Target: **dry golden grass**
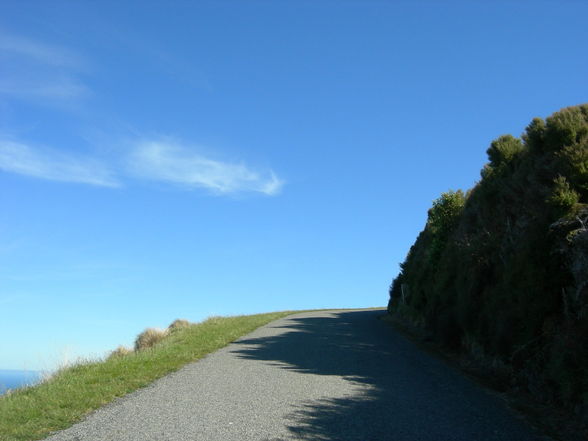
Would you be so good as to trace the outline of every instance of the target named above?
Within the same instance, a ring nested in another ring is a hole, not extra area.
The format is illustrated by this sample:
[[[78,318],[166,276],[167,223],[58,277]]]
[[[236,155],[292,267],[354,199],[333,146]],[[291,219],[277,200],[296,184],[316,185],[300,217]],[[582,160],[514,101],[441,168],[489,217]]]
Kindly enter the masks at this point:
[[[112,358],[121,357],[125,356],[131,353],[133,353],[133,349],[129,348],[125,346],[120,346],[115,349],[115,350],[111,352],[108,358]]]
[[[135,350],[138,351],[153,347],[154,346],[165,338],[168,334],[167,330],[163,330],[158,328],[147,328],[141,333],[136,337],[135,343]]]
[[[169,331],[173,331],[177,329],[188,327],[192,325],[192,323],[187,320],[183,319],[176,319],[169,325],[168,329]]]

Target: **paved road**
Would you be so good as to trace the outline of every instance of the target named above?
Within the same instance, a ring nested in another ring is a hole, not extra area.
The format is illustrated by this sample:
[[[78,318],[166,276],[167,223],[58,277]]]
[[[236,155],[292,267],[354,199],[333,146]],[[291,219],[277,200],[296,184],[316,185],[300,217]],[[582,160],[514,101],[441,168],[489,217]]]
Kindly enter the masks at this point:
[[[377,318],[384,310],[361,310],[303,313],[273,322],[225,348],[99,410],[80,423],[49,438],[53,441],[100,441],[104,440],[163,441],[335,440],[366,441],[374,440],[415,441],[421,440],[442,441],[506,440],[521,441],[544,439],[511,414],[497,397],[486,392],[440,361],[422,352]]]

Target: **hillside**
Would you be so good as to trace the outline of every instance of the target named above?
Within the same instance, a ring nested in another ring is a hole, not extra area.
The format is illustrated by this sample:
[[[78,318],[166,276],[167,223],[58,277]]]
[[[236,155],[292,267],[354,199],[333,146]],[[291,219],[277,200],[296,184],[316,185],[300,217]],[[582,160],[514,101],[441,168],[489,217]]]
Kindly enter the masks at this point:
[[[442,194],[429,211],[426,226],[417,238],[390,289],[389,311],[428,329],[439,342],[449,348],[500,364],[512,376],[511,380],[543,401],[564,405],[588,416],[588,229],[588,104],[563,109],[544,119],[534,118],[520,139],[506,134],[493,141],[487,151],[489,162],[481,171],[481,180],[468,192],[452,191]]]

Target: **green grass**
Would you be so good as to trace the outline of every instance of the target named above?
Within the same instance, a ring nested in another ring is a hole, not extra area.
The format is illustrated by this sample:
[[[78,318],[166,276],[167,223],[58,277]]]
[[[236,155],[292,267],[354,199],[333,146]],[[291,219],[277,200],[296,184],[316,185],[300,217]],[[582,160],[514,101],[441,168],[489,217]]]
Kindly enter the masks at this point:
[[[0,441],[34,440],[46,437],[52,432],[69,427],[95,409],[146,385],[163,376],[180,368],[190,362],[197,360],[265,324],[293,313],[288,311],[245,316],[211,318],[203,322],[185,328],[177,329],[155,347],[120,357],[111,357],[104,361],[83,363],[61,370],[48,380],[36,386],[18,390],[0,397]]]

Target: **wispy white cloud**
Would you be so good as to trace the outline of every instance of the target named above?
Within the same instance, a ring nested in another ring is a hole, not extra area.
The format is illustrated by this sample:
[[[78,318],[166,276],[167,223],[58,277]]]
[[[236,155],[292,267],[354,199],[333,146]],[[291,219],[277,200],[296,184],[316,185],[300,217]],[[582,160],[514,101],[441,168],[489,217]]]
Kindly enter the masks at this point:
[[[189,189],[198,188],[205,189],[219,195],[254,192],[270,195],[275,195],[279,193],[284,183],[272,170],[265,171],[255,170],[242,163],[233,163],[216,160],[199,154],[195,150],[169,140],[144,141],[137,143],[120,157],[111,159],[108,163],[91,157],[44,147],[38,147],[8,139],[0,139],[0,171],[8,172],[47,180],[86,184],[107,187],[120,187],[123,180],[130,178],[159,181],[179,185]]]
[[[88,94],[89,90],[85,85],[73,78],[65,76],[55,77],[50,79],[46,78],[42,79],[24,76],[14,75],[12,78],[0,78],[0,94],[21,98],[28,98],[32,99],[37,98],[53,100],[69,100],[79,98]]]
[[[81,58],[70,51],[64,48],[59,47],[17,36],[4,33],[0,33],[0,52],[13,54],[31,59],[41,63],[55,66],[79,69],[85,64]]]
[[[278,194],[284,183],[271,171],[263,173],[252,169],[243,164],[223,162],[203,156],[192,149],[168,140],[160,140],[158,141],[145,141],[136,145],[129,159],[129,166],[133,174],[140,178],[170,182],[184,186],[204,188],[218,194],[226,194],[244,192],[258,192],[268,195]]]
[[[189,188],[202,188],[217,194],[231,194],[245,192],[254,192],[270,195],[278,194],[284,183],[273,171],[254,169],[242,163],[226,162],[203,155],[192,148],[167,140],[153,140],[135,143],[130,150],[123,151],[109,163],[56,149],[42,148],[4,136],[0,132],[0,170],[48,180],[80,183],[109,187],[119,187],[120,183],[129,178],[152,180],[176,184]],[[0,97],[32,100],[36,103],[70,103],[90,93],[81,74],[87,70],[87,63],[82,57],[67,48],[15,35],[0,29]],[[169,57],[165,51],[156,49],[150,52],[153,58],[164,62],[158,64],[172,65],[172,70],[180,72],[193,86],[211,88],[206,78],[197,76],[189,65]]]
[[[56,181],[84,183],[99,186],[116,187],[120,184],[109,168],[97,160],[74,155],[52,150],[36,148],[20,143],[7,140],[0,140],[0,170],[38,178]]]
[[[89,93],[89,89],[80,78],[80,73],[87,67],[81,57],[65,48],[5,33],[0,31],[0,62],[2,66],[0,73],[0,94],[20,98],[37,98],[62,101],[81,97]]]

